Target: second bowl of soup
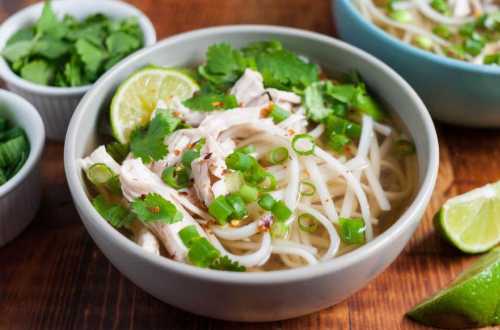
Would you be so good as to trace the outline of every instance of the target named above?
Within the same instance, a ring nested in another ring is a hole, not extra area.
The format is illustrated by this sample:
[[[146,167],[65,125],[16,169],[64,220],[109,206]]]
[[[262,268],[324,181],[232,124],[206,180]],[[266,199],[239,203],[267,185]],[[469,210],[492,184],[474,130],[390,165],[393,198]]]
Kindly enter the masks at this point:
[[[336,0],[333,6],[333,12],[340,37],[348,42],[369,52],[386,62],[405,78],[416,90],[425,102],[434,118],[449,123],[469,126],[500,127],[500,96],[496,87],[500,80],[499,60],[500,56],[498,27],[496,21],[499,14],[498,7],[493,1],[400,1],[396,2],[365,0]]]

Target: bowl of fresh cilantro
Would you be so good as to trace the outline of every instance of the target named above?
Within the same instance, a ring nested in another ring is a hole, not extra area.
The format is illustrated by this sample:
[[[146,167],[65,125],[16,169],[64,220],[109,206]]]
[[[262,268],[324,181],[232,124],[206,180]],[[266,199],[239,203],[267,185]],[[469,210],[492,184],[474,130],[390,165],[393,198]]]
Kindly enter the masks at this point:
[[[83,0],[65,1],[56,0],[43,2],[27,7],[7,19],[0,28],[0,76],[6,83],[7,88],[22,96],[32,103],[41,115],[46,128],[48,139],[63,141],[68,124],[73,112],[81,98],[104,73],[121,60],[140,49],[156,43],[156,33],[150,20],[139,9],[120,1]]]

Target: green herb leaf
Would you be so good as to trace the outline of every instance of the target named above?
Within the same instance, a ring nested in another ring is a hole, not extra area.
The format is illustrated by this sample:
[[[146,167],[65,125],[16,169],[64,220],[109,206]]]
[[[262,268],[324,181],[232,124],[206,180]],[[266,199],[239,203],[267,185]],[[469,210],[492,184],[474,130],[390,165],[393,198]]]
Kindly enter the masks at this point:
[[[15,33],[10,37],[6,43],[6,47],[7,46],[11,45],[20,41],[31,41],[35,36],[35,31],[34,27],[28,27],[20,30]]]
[[[320,122],[324,119],[329,115],[330,111],[325,105],[325,101],[323,93],[323,89],[324,85],[322,82],[316,82],[307,87],[304,92],[304,105],[306,110],[306,114],[309,119],[316,122]]]
[[[94,207],[103,218],[116,228],[126,227],[131,224],[134,219],[133,215],[125,208],[121,205],[109,203],[102,195],[99,195],[91,201]]]
[[[105,50],[101,48],[96,46],[90,42],[85,39],[80,39],[75,43],[77,53],[80,55],[81,59],[85,65],[86,70],[94,74],[98,72],[100,68],[102,63],[108,56]]]
[[[184,105],[192,110],[199,111],[211,111],[216,110],[237,108],[239,106],[236,97],[233,95],[229,95],[220,93],[197,93],[191,98],[183,102]]]
[[[131,52],[139,48],[141,44],[140,40],[133,36],[121,31],[118,31],[111,34],[106,40],[106,46],[109,53],[114,54],[126,54]]]
[[[38,20],[36,24],[36,30],[38,35],[46,34],[51,36],[55,38],[60,38],[66,33],[65,26],[61,24],[53,10],[51,5],[51,1],[46,1],[43,8],[42,13]]]
[[[54,76],[54,70],[53,66],[48,64],[48,62],[41,60],[34,60],[25,65],[21,70],[21,76],[22,78],[33,82],[39,84],[43,85],[47,85],[51,81]]]
[[[143,198],[136,198],[131,204],[131,210],[144,223],[158,221],[168,224],[172,224],[182,220],[182,214],[177,209],[174,204],[168,201],[158,194],[154,193],[150,193]]]
[[[246,268],[238,263],[237,261],[233,261],[226,256],[223,256],[216,259],[210,264],[209,268],[219,270],[238,272],[242,272],[246,271]]]
[[[309,85],[319,79],[317,66],[311,63],[307,63],[296,55],[296,54],[287,50],[282,49],[271,52],[260,53],[256,58],[257,69],[263,76],[265,86],[286,90],[290,90],[294,89],[303,90]]]
[[[138,128],[132,132],[130,145],[131,151],[135,157],[140,157],[146,164],[156,160],[162,159],[167,153],[167,147],[164,143],[165,137],[174,131],[180,123],[180,119],[172,116],[167,112],[159,112],[152,120],[147,128]]]
[[[32,53],[34,55],[39,55],[48,59],[56,59],[66,54],[70,51],[70,45],[66,42],[47,36],[48,37],[43,37],[36,41],[33,46]]]
[[[2,52],[2,56],[6,58],[9,62],[14,62],[18,61],[24,57],[28,56],[31,52],[33,45],[32,41],[18,41],[7,46]]]

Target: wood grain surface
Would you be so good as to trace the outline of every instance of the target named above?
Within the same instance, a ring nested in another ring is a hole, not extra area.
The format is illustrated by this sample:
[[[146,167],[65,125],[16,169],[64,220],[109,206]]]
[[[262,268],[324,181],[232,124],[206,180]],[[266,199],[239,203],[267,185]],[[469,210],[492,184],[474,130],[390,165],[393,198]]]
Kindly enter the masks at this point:
[[[55,143],[47,143],[42,163],[44,193],[41,209],[31,226],[15,241],[0,249],[0,329],[255,329],[421,329],[422,327],[404,318],[404,314],[410,307],[446,284],[475,258],[461,255],[441,241],[433,230],[431,218],[443,201],[451,196],[500,178],[500,130],[476,130],[438,125],[440,142],[441,162],[438,185],[424,219],[415,236],[399,258],[388,269],[365,288],[338,305],[311,315],[281,322],[253,324],[228,323],[196,316],[169,306],[150,296],[123,277],[103,256],[85,230],[74,208],[66,183],[63,167],[63,145]],[[184,31],[216,25],[246,23],[262,23],[297,27],[335,36],[334,24],[331,19],[329,0],[135,0],[129,1],[146,13],[155,25],[159,39]],[[0,0],[0,20],[35,1],[17,0]]]

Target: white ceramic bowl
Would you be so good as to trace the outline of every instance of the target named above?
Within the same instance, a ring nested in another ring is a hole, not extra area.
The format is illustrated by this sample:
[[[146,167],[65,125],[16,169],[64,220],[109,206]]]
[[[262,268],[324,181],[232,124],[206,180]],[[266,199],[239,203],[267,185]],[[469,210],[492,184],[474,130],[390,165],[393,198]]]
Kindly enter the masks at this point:
[[[194,313],[220,319],[244,321],[265,321],[285,319],[310,313],[340,302],[361,288],[382,271],[398,256],[418,225],[429,200],[435,183],[438,166],[438,143],[434,127],[428,112],[420,99],[407,83],[390,68],[372,56],[343,42],[318,34],[295,29],[269,26],[246,26],[242,25],[205,29],[183,34],[169,38],[148,49],[140,51],[118,65],[99,80],[94,88],[81,101],[71,121],[65,143],[65,169],[70,189],[77,209],[88,231],[102,251],[123,274],[140,287],[164,302]],[[230,273],[198,268],[147,253],[108,224],[91,205],[77,160],[86,155],[95,147],[98,140],[97,126],[101,113],[109,110],[109,102],[118,84],[135,70],[149,64],[172,66],[191,65],[202,62],[207,46],[219,42],[228,42],[238,47],[251,41],[273,39],[282,41],[286,47],[304,55],[321,64],[329,72],[343,72],[354,70],[360,72],[369,87],[386,102],[397,116],[401,117],[416,145],[420,178],[416,197],[398,221],[382,234],[367,244],[354,251],[330,261],[304,268],[262,273]]]
[[[46,128],[48,138],[52,140],[63,141],[71,117],[78,103],[83,96],[93,85],[88,85],[76,87],[55,87],[39,85],[23,79],[13,72],[6,61],[0,56],[0,77],[5,80],[8,89],[22,96],[32,103],[40,113]],[[69,13],[78,19],[82,19],[94,13],[102,13],[115,19],[130,17],[137,17],[144,36],[144,46],[150,46],[156,42],[156,34],[153,26],[149,19],[138,9],[124,2],[111,0],[74,0],[68,1],[56,0],[51,3],[59,18]],[[41,2],[30,6],[9,17],[0,27],[0,49],[3,49],[10,36],[22,28],[28,26],[33,25],[40,16],[44,3]]]
[[[35,108],[28,102],[19,96],[10,92],[0,89],[0,116],[8,118],[12,123],[23,128],[28,138],[30,145],[30,153],[25,163],[19,172],[4,184],[0,186],[0,246],[4,245],[13,239],[18,235],[26,228],[33,218],[39,206],[41,195],[41,189],[39,168],[39,164],[45,141],[45,132],[42,120]]]

